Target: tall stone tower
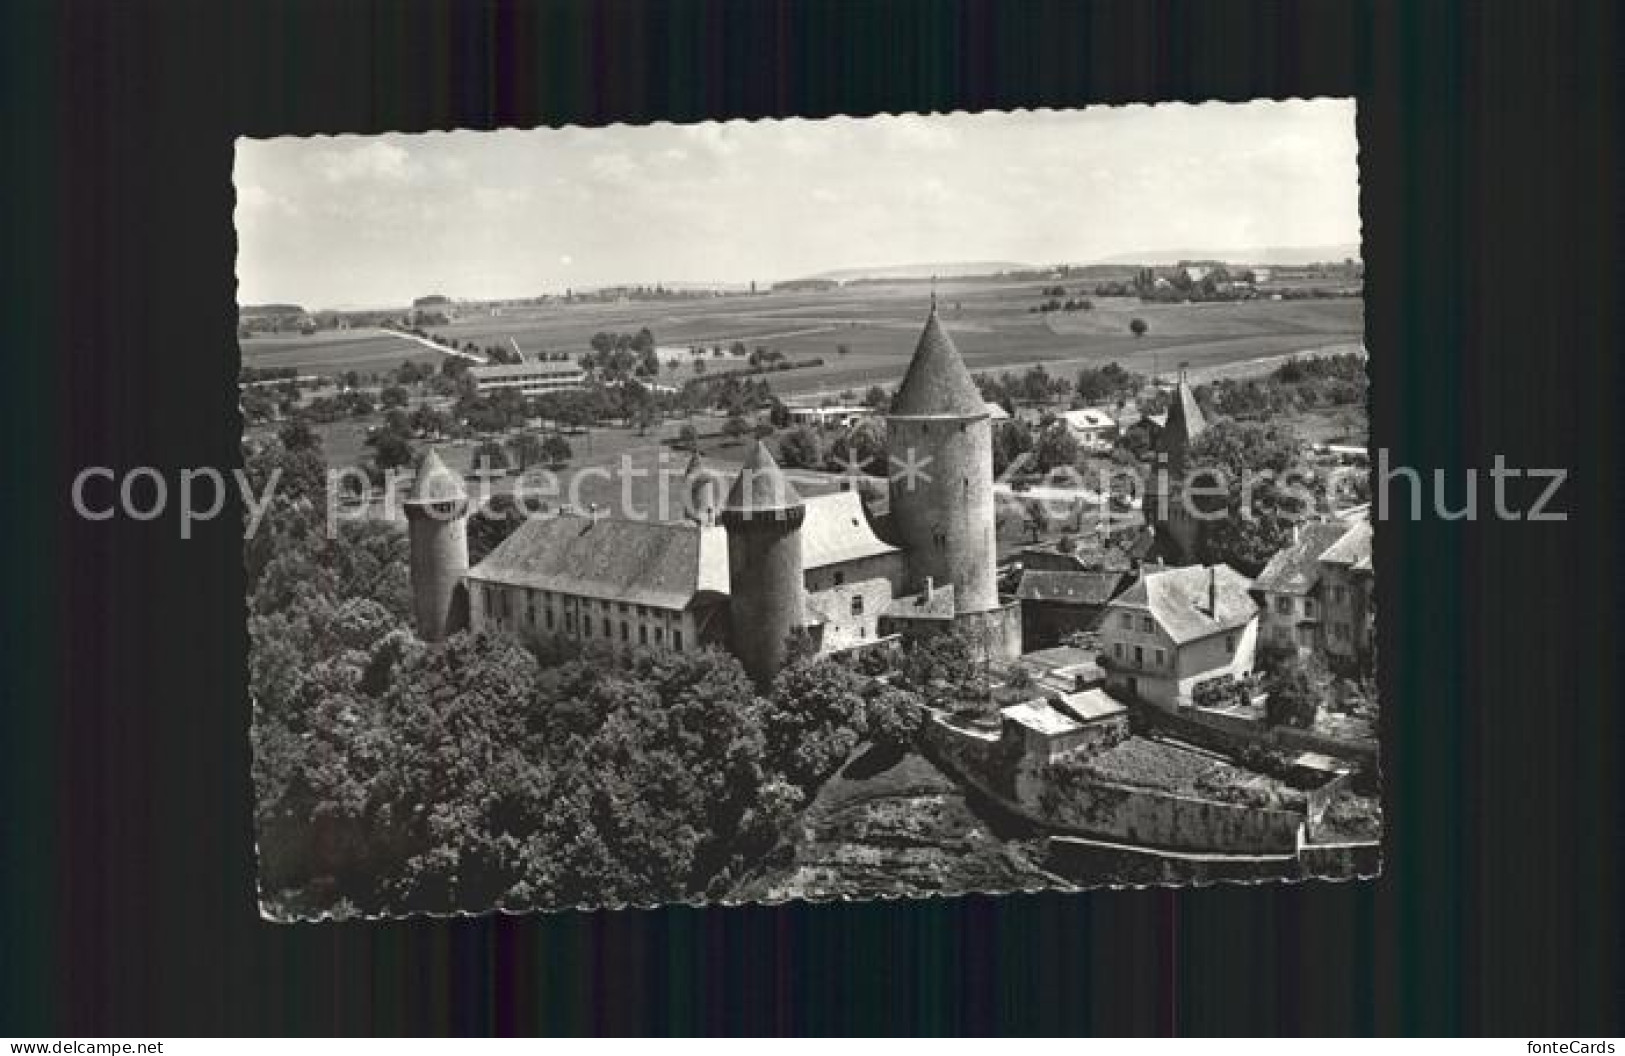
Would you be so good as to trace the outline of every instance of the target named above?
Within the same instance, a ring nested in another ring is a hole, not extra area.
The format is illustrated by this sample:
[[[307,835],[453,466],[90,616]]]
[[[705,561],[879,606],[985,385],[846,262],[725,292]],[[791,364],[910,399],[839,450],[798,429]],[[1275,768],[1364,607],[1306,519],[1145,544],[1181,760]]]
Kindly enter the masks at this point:
[[[717,524],[720,484],[718,478],[706,465],[696,449],[687,465],[683,478],[688,501],[687,516],[704,528]]]
[[[1000,607],[996,580],[996,542],[990,417],[986,404],[954,344],[940,324],[934,296],[930,311],[908,370],[888,415],[888,447],[891,463],[890,507],[898,543],[908,552],[909,590],[922,590],[928,577],[936,585],[953,585],[956,613],[985,613]]]
[[[419,460],[414,485],[404,501],[410,544],[410,575],[418,637],[425,641],[438,641],[466,626],[468,619],[466,589],[463,580],[468,568],[466,522],[468,498],[461,481],[431,448]]]
[[[801,531],[806,507],[767,449],[759,440],[732,486],[720,510],[720,520],[728,535],[730,619],[733,650],[758,686],[766,686],[785,664],[790,634],[805,625],[804,576]]]
[[[1189,448],[1194,440],[1206,430],[1207,423],[1182,366],[1171,398],[1166,422],[1154,448],[1152,472],[1146,492],[1146,511],[1149,522],[1156,532],[1158,547],[1164,559],[1177,564],[1196,562],[1201,522],[1192,515],[1183,498]]]

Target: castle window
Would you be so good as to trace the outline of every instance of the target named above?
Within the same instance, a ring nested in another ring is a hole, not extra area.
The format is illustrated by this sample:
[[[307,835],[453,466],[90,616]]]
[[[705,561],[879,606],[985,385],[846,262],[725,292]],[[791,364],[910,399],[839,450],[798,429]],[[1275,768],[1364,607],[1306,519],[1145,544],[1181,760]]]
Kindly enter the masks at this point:
[[[1226,652],[1234,652],[1237,644],[1237,635],[1231,634],[1226,636],[1225,643]]]
[[[1160,648],[1155,650],[1155,663],[1159,668],[1165,666],[1166,662],[1166,655],[1164,650]]]
[[[1292,600],[1290,596],[1285,595],[1281,595],[1276,597],[1275,606],[1278,615],[1290,615],[1292,611]]]
[[[1125,613],[1121,615],[1120,622],[1123,629],[1132,631],[1134,626],[1134,618],[1131,614]]]
[[[620,623],[621,641],[626,642],[630,640],[630,626],[625,620]]]
[[[611,620],[605,617],[602,622],[603,635],[607,638],[613,637],[613,625]]]
[[[862,595],[858,594],[853,596],[851,600],[851,614],[855,616],[861,616],[864,611],[864,600]]]
[[[640,645],[647,645],[649,641],[649,628],[645,625],[639,625],[639,641]]]
[[[550,607],[544,610],[545,624],[547,629],[551,631],[554,627],[554,614]]]
[[[662,643],[664,633],[662,628],[658,626],[654,628],[653,635],[655,644],[658,645]]]
[[[833,584],[838,587],[844,585],[845,581],[845,573],[843,572],[837,571],[833,573]]]
[[[1136,666],[1144,666],[1144,649],[1140,646],[1134,646],[1134,662]]]
[[[682,632],[675,630],[672,633],[672,646],[674,650],[682,651],[683,647]]]
[[[1148,615],[1141,618],[1141,631],[1145,633],[1153,633],[1155,628],[1153,621]]]

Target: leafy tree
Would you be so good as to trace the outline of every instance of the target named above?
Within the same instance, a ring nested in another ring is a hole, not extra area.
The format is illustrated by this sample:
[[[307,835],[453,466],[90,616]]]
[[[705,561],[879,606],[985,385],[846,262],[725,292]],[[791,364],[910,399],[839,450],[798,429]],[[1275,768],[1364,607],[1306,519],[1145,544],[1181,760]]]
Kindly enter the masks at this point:
[[[309,423],[302,418],[295,418],[282,427],[278,432],[278,438],[285,449],[289,451],[312,451],[320,453],[322,445],[321,440]]]
[[[1273,724],[1309,728],[1316,718],[1329,676],[1311,653],[1287,659],[1278,669],[1270,684],[1266,704],[1267,720]]]
[[[905,750],[913,744],[924,722],[924,703],[918,694],[902,689],[888,688],[868,700],[865,709],[868,736],[876,744],[882,747]]]
[[[522,471],[544,460],[543,440],[533,432],[524,432],[509,440],[507,446],[513,465]]]
[[[787,468],[817,469],[824,465],[825,459],[823,439],[818,431],[808,426],[803,425],[793,428],[779,438],[779,463]]]
[[[1130,322],[1129,327],[1132,334],[1137,338],[1142,336],[1148,332],[1149,327],[1143,318],[1135,317]]]
[[[550,466],[558,467],[568,463],[573,456],[573,451],[571,446],[565,438],[556,433],[547,437],[542,441],[541,454],[544,461]]]
[[[1191,504],[1203,517],[1197,552],[1204,564],[1227,563],[1247,575],[1256,575],[1274,553],[1291,542],[1293,526],[1309,518],[1321,497],[1319,479],[1303,464],[1303,446],[1295,437],[1265,425],[1221,419],[1208,427],[1191,445],[1186,464],[1187,488],[1202,489],[1190,495]]]
[[[766,760],[769,767],[795,785],[811,793],[848,758],[867,733],[863,692],[865,678],[844,665],[827,657],[798,660],[780,672],[759,712],[766,741]]]
[[[367,441],[367,445],[372,448],[372,458],[374,466],[381,473],[411,465],[415,462],[415,453],[406,435],[388,428],[378,430]]]
[[[494,440],[487,440],[476,447],[473,454],[473,464],[477,469],[487,472],[501,471],[509,468],[510,464],[508,452],[501,442]]]
[[[1080,452],[1079,443],[1071,428],[1063,422],[1056,422],[1039,432],[1034,448],[1035,459],[1040,472],[1046,472],[1057,468],[1075,465]]]
[[[1002,475],[1023,455],[1033,451],[1033,438],[1030,428],[1022,421],[1012,418],[995,423],[992,434],[994,473]]]
[[[678,438],[679,444],[691,451],[698,451],[699,433],[691,423],[686,423],[679,428]]]
[[[870,416],[858,420],[835,441],[830,452],[831,457],[845,465],[855,465],[861,467],[872,467],[878,462],[883,464],[887,457],[888,432],[885,419],[874,416]]]
[[[409,394],[405,388],[397,384],[388,386],[381,391],[379,399],[380,405],[385,408],[399,408],[407,406],[409,402]]]
[[[1043,502],[1034,501],[1023,504],[1024,526],[1030,534],[1034,544],[1038,543],[1043,534],[1051,527],[1051,519]]]
[[[723,425],[723,433],[732,440],[737,441],[750,433],[751,425],[744,417],[736,415],[728,418]]]

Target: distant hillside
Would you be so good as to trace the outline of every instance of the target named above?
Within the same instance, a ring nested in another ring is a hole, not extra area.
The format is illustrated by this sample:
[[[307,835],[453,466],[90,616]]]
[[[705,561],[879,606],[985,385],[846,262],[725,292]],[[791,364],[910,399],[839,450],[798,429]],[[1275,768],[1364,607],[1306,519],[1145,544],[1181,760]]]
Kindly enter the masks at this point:
[[[1322,262],[1342,261],[1346,258],[1361,259],[1361,249],[1357,243],[1314,246],[1232,248],[1222,249],[1206,248],[1151,250],[1113,255],[1095,262],[1102,264],[1172,265],[1182,261],[1216,260],[1228,263],[1262,265],[1301,265]]]
[[[1001,272],[1027,269],[1032,266],[1017,262],[988,262],[929,263],[848,268],[827,271],[804,277],[800,280],[829,280],[844,282],[865,279],[921,280],[936,277],[943,279],[991,275]]]

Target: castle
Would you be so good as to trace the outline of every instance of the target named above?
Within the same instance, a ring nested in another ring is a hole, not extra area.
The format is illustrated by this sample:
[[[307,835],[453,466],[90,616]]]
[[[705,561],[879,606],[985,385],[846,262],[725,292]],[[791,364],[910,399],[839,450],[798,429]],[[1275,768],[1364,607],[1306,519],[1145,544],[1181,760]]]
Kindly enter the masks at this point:
[[[793,638],[800,636],[821,654],[954,630],[964,634],[990,658],[1016,658],[1022,650],[1019,602],[999,596],[996,580],[996,535],[989,409],[939,319],[934,299],[914,354],[887,418],[891,479],[888,518],[876,523],[855,491],[802,497],[759,441],[728,488],[695,455],[685,474],[692,514],[686,520],[658,522],[569,514],[529,519],[472,569],[466,545],[467,497],[460,480],[431,449],[422,459],[406,503],[416,624],[423,639],[435,641],[463,627],[498,628],[520,634],[690,650],[718,646],[733,651],[756,682],[765,685],[783,666]]]

